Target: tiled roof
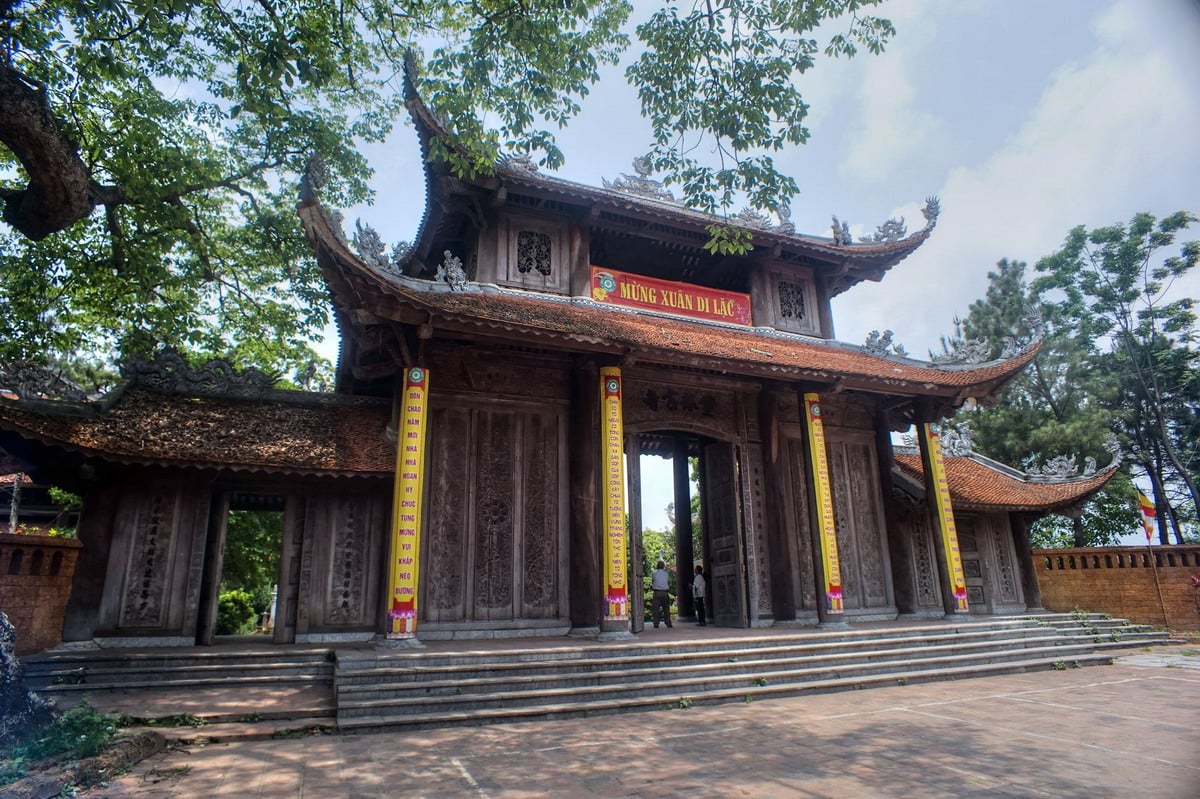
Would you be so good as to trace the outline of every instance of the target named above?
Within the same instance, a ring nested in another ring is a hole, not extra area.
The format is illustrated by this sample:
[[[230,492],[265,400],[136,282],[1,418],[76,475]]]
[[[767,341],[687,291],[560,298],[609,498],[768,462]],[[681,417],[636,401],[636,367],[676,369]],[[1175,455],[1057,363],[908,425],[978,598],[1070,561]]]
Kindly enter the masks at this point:
[[[251,471],[356,475],[392,473],[396,447],[384,437],[390,414],[388,403],[375,400],[273,401],[186,396],[129,389],[110,409],[99,412],[95,406],[64,406],[61,412],[42,402],[36,410],[18,403],[0,401],[0,427],[47,444],[126,463],[179,465]]]
[[[1052,482],[1032,481],[1014,470],[1003,469],[997,464],[993,466],[985,459],[974,456],[962,457],[946,457],[945,461],[952,502],[956,509],[981,510],[1047,512],[1073,505],[1084,500],[1087,496],[1103,487],[1116,471],[1114,466],[1089,477]],[[924,485],[923,468],[919,454],[897,452],[894,457],[896,465],[902,473],[918,484]]]
[[[0,486],[9,486],[14,485],[19,478],[21,486],[32,485],[32,480],[27,476],[21,473],[16,473],[14,474],[0,474]]]
[[[940,367],[906,358],[874,356],[852,346],[770,330],[717,324],[642,311],[633,312],[596,303],[586,298],[570,298],[512,290],[447,291],[444,284],[387,275],[365,264],[339,237],[325,214],[316,203],[307,203],[300,208],[301,217],[326,271],[337,270],[330,281],[337,301],[347,310],[365,307],[383,308],[389,300],[431,313],[434,328],[485,329],[575,341],[578,349],[633,354],[642,362],[685,363],[727,372],[834,381],[844,379],[849,387],[864,387],[906,394],[985,396],[1021,370],[1037,354],[1036,344],[1011,359],[972,367]]]
[[[634,214],[657,219],[667,224],[704,232],[712,224],[730,224],[730,220],[688,208],[680,204],[611,188],[590,186],[540,172],[510,167],[501,159],[492,179],[514,187],[530,189],[621,215]],[[779,228],[745,228],[758,246],[778,244],[789,249],[849,266],[877,272],[876,281],[886,271],[916,250],[929,238],[934,226],[931,221],[922,229],[896,241],[880,242],[863,242],[846,245],[835,244],[832,238],[800,234]],[[418,242],[430,231],[431,211],[435,216],[440,213],[430,192],[439,171],[444,177],[447,169],[436,170],[436,160],[431,157],[431,141],[438,140],[467,158],[472,155],[458,143],[419,95],[412,74],[406,74],[404,84],[406,104],[417,131],[421,149],[422,161],[426,166],[426,212],[419,229]],[[866,278],[865,273],[853,272],[833,286],[835,295]]]

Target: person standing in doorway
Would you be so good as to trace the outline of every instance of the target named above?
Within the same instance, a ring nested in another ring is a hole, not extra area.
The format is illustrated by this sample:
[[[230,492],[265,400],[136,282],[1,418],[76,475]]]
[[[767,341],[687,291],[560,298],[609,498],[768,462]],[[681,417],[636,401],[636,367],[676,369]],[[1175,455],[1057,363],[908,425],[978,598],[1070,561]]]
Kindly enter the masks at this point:
[[[706,621],[705,601],[706,589],[706,581],[703,572],[703,565],[699,564],[695,566],[695,574],[692,586],[692,593],[695,610],[699,626],[706,626]]]
[[[656,563],[656,568],[651,577],[653,627],[658,628],[661,621],[665,621],[667,628],[673,627],[670,612],[669,575],[665,568],[665,562],[661,559]]]

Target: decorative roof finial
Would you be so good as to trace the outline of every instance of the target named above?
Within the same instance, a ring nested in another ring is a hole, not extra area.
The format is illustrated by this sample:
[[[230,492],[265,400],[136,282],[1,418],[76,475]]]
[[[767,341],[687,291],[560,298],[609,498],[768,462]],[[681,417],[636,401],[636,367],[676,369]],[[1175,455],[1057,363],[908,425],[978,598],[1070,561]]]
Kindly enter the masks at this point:
[[[465,291],[468,283],[468,276],[460,259],[452,254],[451,250],[444,250],[444,262],[437,267],[437,278],[447,283],[451,290]]]
[[[923,215],[929,228],[936,226],[937,220],[940,214],[940,200],[935,196],[930,196],[926,198],[926,203],[922,210]]]
[[[838,246],[843,246],[853,244],[853,239],[849,230],[848,222],[839,222],[838,218],[835,214],[832,218],[833,222],[832,227],[834,244]]]
[[[673,203],[677,202],[672,193],[666,189],[662,183],[648,177],[652,172],[650,160],[643,156],[634,159],[633,164],[635,175],[623,174],[612,181],[602,178],[604,188],[657,200]]]

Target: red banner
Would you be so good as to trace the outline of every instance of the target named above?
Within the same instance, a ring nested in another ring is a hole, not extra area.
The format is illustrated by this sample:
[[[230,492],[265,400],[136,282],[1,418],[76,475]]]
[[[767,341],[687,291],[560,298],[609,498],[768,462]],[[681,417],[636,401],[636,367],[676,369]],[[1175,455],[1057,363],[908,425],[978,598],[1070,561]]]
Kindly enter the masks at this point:
[[[595,301],[627,307],[660,311],[689,317],[742,325],[752,325],[750,294],[718,290],[685,283],[664,280],[592,266],[591,296]]]

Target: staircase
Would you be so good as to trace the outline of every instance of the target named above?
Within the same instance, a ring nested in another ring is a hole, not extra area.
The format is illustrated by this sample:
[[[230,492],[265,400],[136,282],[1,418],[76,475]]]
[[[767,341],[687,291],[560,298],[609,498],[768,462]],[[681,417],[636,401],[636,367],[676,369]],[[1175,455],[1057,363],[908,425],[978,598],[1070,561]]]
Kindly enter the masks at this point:
[[[785,632],[781,630],[690,639],[677,626],[675,641],[573,642],[568,638],[544,639],[514,648],[481,645],[476,651],[451,650],[441,646],[401,652],[354,648],[256,646],[251,648],[56,651],[24,659],[30,686],[67,706],[87,694],[98,708],[144,718],[175,716],[218,722],[279,719],[302,720],[304,725],[328,725],[333,717],[342,731],[436,727],[604,714],[773,697],[1107,663],[1123,650],[1168,642],[1167,633],[1094,614],[1066,614],[939,621],[857,629]]]
[[[85,696],[98,708],[144,719],[165,716],[193,716],[210,722],[239,721],[251,716],[260,719],[332,716],[333,653],[326,647],[278,647],[256,644],[252,647],[70,650],[53,651],[23,659],[28,687],[56,701],[60,707],[70,706]]]
[[[672,643],[633,643],[593,649],[562,647],[495,652],[427,653],[347,653],[336,658],[335,687],[338,727],[344,730],[375,730],[393,727],[413,728],[592,715],[851,689],[1105,663],[1119,650],[1167,642],[1167,634],[1092,615],[1051,614],[1042,616],[932,623],[883,629],[811,632],[752,638],[740,637]]]

